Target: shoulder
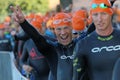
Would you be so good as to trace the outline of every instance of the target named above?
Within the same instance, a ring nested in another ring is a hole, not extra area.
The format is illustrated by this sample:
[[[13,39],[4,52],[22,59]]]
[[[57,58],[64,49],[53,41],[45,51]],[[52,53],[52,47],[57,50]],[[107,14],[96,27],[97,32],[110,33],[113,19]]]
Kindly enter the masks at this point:
[[[33,43],[33,40],[31,39],[29,39],[25,41],[24,45],[28,46],[29,44]]]
[[[97,34],[94,30],[93,32],[89,34],[85,37],[83,39],[79,40],[79,44],[81,41],[82,43],[87,42],[87,44],[89,40],[90,41],[96,38]]]
[[[118,29],[114,29],[113,34],[115,36],[119,37],[120,35],[120,30]]]

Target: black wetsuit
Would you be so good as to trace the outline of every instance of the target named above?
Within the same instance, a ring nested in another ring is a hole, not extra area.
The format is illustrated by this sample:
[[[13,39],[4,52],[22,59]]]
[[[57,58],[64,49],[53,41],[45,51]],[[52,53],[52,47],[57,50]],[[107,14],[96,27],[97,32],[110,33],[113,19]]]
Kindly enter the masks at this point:
[[[8,37],[7,39],[4,35],[4,37],[0,37],[0,51],[12,51],[13,50],[12,47],[11,41]]]
[[[87,72],[90,80],[112,80],[112,75],[114,66],[116,61],[120,56],[120,31],[118,30],[114,30],[111,35],[107,36],[99,36],[95,31],[89,35],[88,36],[77,43],[74,53],[75,55],[74,62],[73,66],[74,66],[73,76],[73,80],[80,80],[80,79],[84,74],[84,72]]]
[[[87,34],[88,34],[92,33],[95,29],[95,27],[94,23],[93,23],[89,25],[87,30]]]
[[[13,49],[15,57],[17,63],[17,67],[21,73],[22,69],[22,68],[19,62],[20,62],[20,58],[22,54],[24,43],[27,42],[25,41],[29,39],[29,38],[21,28],[21,32],[20,30],[19,33],[18,32],[15,36],[14,34],[15,45],[14,50]]]
[[[21,24],[20,24],[25,32],[32,38],[36,45],[39,51],[47,58],[51,71],[51,72],[53,76],[54,80],[72,80],[73,66],[72,67],[73,63],[72,65],[73,59],[73,50],[76,43],[76,41],[72,41],[69,45],[65,46],[62,45],[57,42],[52,42],[47,40],[42,36],[29,24],[27,23],[29,22],[25,21]]]
[[[32,66],[30,67],[34,67],[33,68],[32,72],[35,77],[35,80],[48,80],[49,71],[49,67],[47,62],[45,58],[37,49],[33,41],[31,40],[33,39],[30,39],[26,41],[24,45],[21,59],[21,63],[22,65],[26,64]]]

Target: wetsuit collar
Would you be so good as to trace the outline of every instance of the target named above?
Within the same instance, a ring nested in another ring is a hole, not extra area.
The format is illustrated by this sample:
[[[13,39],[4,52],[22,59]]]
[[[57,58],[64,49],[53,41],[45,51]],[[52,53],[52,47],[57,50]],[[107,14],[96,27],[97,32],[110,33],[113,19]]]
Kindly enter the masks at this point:
[[[73,40],[67,45],[63,45],[59,43],[58,42],[58,46],[60,46],[64,48],[68,48],[74,45],[75,43],[75,41]]]

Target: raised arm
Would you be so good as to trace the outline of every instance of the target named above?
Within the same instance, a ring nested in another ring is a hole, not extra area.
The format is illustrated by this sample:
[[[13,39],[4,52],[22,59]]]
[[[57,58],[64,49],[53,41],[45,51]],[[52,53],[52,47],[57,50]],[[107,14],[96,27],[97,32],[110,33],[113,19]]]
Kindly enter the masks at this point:
[[[36,29],[26,21],[24,16],[19,6],[15,7],[11,6],[10,8],[13,12],[13,17],[14,21],[15,21],[20,24],[22,28],[25,32],[34,42],[37,48],[46,58],[47,59],[51,69],[53,76],[54,74],[54,76],[56,80],[56,76],[57,66],[56,68],[57,64],[57,59],[58,59],[56,50],[54,46],[50,45],[44,37],[38,33]]]
[[[13,12],[12,18],[15,19],[13,20],[20,24],[22,28],[29,37],[32,38],[32,39],[35,43],[38,49],[41,53],[46,54],[48,53],[50,49],[53,50],[53,47],[52,49],[51,45],[48,44],[46,39],[41,35],[39,33],[32,25],[27,22],[27,20],[25,20],[24,13],[23,15],[22,11],[19,6],[13,7],[12,5],[10,8]]]
[[[41,39],[41,41],[45,41],[45,40],[39,33],[31,24],[27,22],[23,13],[22,12],[21,8],[18,6],[15,7],[11,6],[10,8],[13,12],[12,19],[13,17],[14,21],[20,24],[22,28],[25,32],[27,35],[28,33],[28,37],[29,36],[33,39],[37,39],[41,37],[40,41]],[[39,36],[39,37],[38,38],[38,36]]]

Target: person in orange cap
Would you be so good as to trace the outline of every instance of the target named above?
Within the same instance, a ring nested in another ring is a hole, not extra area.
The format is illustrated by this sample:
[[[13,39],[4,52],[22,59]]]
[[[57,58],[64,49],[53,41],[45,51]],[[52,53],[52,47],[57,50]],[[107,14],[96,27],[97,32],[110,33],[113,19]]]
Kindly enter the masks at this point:
[[[53,17],[53,21],[52,24],[55,30],[55,34],[56,34],[57,41],[53,42],[49,41],[51,40],[46,39],[36,31],[36,28],[35,30],[33,26],[28,23],[25,19],[23,14],[20,8],[21,7],[16,7],[16,8],[11,6],[11,10],[13,11],[14,15],[14,20],[20,24],[23,29],[32,39],[36,45],[39,51],[44,55],[48,62],[51,72],[50,79],[51,79],[51,75],[53,79],[52,80],[72,80],[73,70],[73,60],[74,56],[73,52],[75,45],[77,41],[78,40],[73,40],[72,37],[72,27],[71,16],[68,14],[63,12],[59,13],[58,13]]]
[[[31,38],[30,38],[26,40],[23,47],[22,54],[20,59],[20,63],[22,67],[22,68],[25,72],[26,73],[22,75],[24,75],[29,79],[30,77],[30,80],[48,80],[49,71],[49,67],[44,56],[42,55],[40,51],[38,51],[37,46],[36,48],[35,44]],[[42,35],[44,35],[44,31],[42,29],[42,25],[43,19],[40,17],[42,16],[36,15],[35,16],[31,22],[31,25],[34,26],[34,27],[38,32],[39,33]]]
[[[114,70],[113,68],[115,64],[115,63],[120,56],[120,35],[120,31],[116,29],[113,28],[112,21],[113,10],[109,0],[91,0],[91,9],[90,7],[92,19],[96,29],[90,34],[83,39],[78,42],[75,48],[74,55],[75,53],[75,56],[73,62],[73,80],[81,80],[82,76],[86,73],[87,75],[86,77],[90,76],[89,77],[90,80],[112,80],[113,70]]]
[[[72,30],[73,34],[73,38],[79,38],[80,37],[82,32],[84,32],[85,26],[86,28],[85,24],[84,20],[83,20],[78,17],[73,17],[72,19],[73,31]]]
[[[54,16],[53,21],[53,26],[55,30],[55,33],[59,43],[63,44],[64,45],[68,45],[71,41],[72,38],[71,33],[72,28],[71,17],[69,14],[61,12],[62,13],[56,13],[58,14]],[[66,30],[65,31],[65,29],[66,29]]]
[[[30,23],[35,17],[35,13],[32,13],[28,15],[27,14],[26,18]]]
[[[0,45],[0,51],[12,51],[13,50],[12,47],[11,40],[5,36],[5,25],[2,23],[0,23],[0,43],[1,47]]]
[[[114,18],[113,22],[114,20],[114,28],[116,28],[120,30],[120,8],[118,7],[116,7],[115,13],[113,17],[114,17],[113,20]]]
[[[120,8],[118,7],[116,11],[116,20],[119,24],[120,22]]]
[[[119,77],[120,71],[120,57],[116,62],[114,68],[113,75],[113,79],[111,80],[120,80],[120,75]],[[117,22],[116,23],[117,27],[116,28],[120,30],[120,8],[118,7],[116,14],[117,14],[116,19],[117,17]]]
[[[0,36],[4,36],[4,28],[5,30],[4,24],[1,23],[0,26]]]
[[[4,29],[5,27],[3,23],[0,23],[0,29]]]
[[[81,34],[83,33],[84,35],[87,29],[86,25],[87,25],[87,12],[85,10],[79,10],[77,11],[73,14],[73,17],[72,17],[73,37],[76,36],[77,38],[79,37],[82,36]],[[74,34],[75,34],[75,35]],[[85,35],[84,36],[85,36]]]
[[[90,25],[88,26],[87,34],[89,34],[95,30],[95,26],[94,23],[92,22],[92,17],[91,17],[91,14],[89,15],[88,24]],[[113,10],[115,9],[112,7],[116,0],[109,0],[111,4],[111,6]],[[113,11],[114,12],[114,11]],[[91,13],[91,12],[90,13]]]
[[[44,31],[42,25],[43,21],[42,17],[38,15],[35,15],[35,16],[31,22],[32,25],[43,35],[44,35],[45,29]]]
[[[43,34],[42,30],[42,26],[41,25],[38,21],[34,20],[32,22],[31,20],[31,25],[33,25],[39,32]]]
[[[49,19],[46,23],[47,28],[45,32],[45,35],[49,37],[53,38],[57,39],[56,38],[53,25],[52,26],[53,18],[52,16],[50,19],[49,17]]]

